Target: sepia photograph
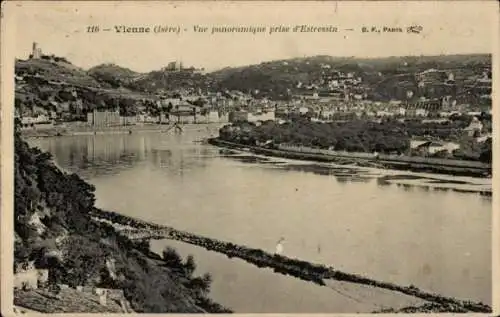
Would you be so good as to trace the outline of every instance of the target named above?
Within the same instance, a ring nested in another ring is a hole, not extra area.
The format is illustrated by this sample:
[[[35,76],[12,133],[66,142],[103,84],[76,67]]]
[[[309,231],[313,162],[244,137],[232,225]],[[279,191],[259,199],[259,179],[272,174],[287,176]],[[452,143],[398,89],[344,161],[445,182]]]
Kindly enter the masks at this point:
[[[204,314],[386,314],[433,313],[497,314],[499,295],[494,286],[498,266],[497,215],[494,207],[493,146],[498,143],[498,95],[498,4],[494,1],[395,2],[329,1],[234,2],[226,1],[122,1],[9,1],[2,5],[2,145],[1,158],[2,314],[108,313],[127,314],[161,313]]]

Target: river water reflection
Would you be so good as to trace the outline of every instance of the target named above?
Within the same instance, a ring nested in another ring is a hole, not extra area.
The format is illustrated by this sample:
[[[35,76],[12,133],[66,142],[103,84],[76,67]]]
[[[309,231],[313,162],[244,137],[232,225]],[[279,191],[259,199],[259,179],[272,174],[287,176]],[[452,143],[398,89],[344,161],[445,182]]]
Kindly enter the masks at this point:
[[[242,155],[221,154],[220,149],[194,142],[207,134],[204,128],[191,127],[183,134],[140,133],[129,135],[94,135],[38,139],[29,141],[53,154],[57,163],[64,168],[79,174],[95,186],[98,207],[203,235],[274,252],[277,241],[283,236],[284,255],[326,264],[348,272],[362,274],[372,278],[404,285],[412,284],[420,288],[449,296],[491,303],[491,199],[478,194],[416,186],[402,180],[400,186],[387,180],[383,173],[371,170],[357,170],[344,167],[330,168],[309,163],[276,159],[268,160]],[[213,298],[240,312],[286,312],[285,304],[273,305],[270,293],[275,292],[276,302],[287,303],[279,287],[273,287],[271,278],[258,278],[258,270],[245,270],[245,283],[255,283],[254,288],[268,291],[251,293],[246,300],[233,300],[231,294],[242,287],[233,281],[217,280],[218,273],[214,272]],[[217,271],[216,256],[199,255],[199,267]],[[313,301],[297,307],[296,301],[291,312],[320,312],[308,306],[320,305]],[[295,286],[298,297],[306,295],[300,293],[301,286]],[[202,252],[183,247],[187,253]],[[248,307],[262,307],[253,311]]]

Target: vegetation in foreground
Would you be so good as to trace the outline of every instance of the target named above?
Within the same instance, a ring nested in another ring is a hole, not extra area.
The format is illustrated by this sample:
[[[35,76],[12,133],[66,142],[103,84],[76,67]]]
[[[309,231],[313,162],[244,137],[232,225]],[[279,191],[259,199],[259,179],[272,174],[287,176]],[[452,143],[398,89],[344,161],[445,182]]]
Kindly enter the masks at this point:
[[[214,251],[225,255],[230,258],[238,258],[261,268],[270,267],[274,272],[311,282],[321,286],[325,285],[325,280],[330,279],[366,285],[401,293],[428,301],[430,306],[434,311],[449,312],[491,312],[491,307],[482,303],[461,300],[423,291],[412,285],[408,286],[402,286],[391,283],[374,280],[360,275],[343,272],[330,267],[275,254],[271,254],[259,249],[255,249],[177,230],[169,227],[151,223],[112,212],[94,210],[91,214],[95,217],[133,228],[145,232],[153,239],[163,239],[167,238],[177,240],[202,247],[210,251]],[[165,254],[163,258],[171,258]]]
[[[209,274],[200,277],[193,275],[196,267],[192,256],[184,260],[172,249],[165,250],[163,257],[150,253],[148,241],[133,242],[123,236],[119,236],[111,226],[93,221],[89,215],[94,206],[94,187],[84,181],[77,174],[66,174],[54,165],[49,154],[28,146],[16,130],[15,137],[15,224],[15,269],[28,262],[34,262],[36,268],[49,268],[49,287],[64,284],[71,286],[93,286],[106,288],[123,289],[125,297],[130,303],[134,311],[141,313],[218,313],[230,311],[211,301],[208,297],[211,279]],[[106,261],[109,257],[115,260],[115,272],[111,273],[106,267]]]

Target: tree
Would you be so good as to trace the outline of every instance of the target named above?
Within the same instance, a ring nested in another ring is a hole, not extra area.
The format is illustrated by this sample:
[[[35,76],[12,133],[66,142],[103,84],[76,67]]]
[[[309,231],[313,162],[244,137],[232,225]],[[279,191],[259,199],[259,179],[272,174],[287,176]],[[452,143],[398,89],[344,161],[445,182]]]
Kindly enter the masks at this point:
[[[212,277],[210,273],[205,273],[202,277],[203,285],[202,289],[207,293],[210,291],[210,286],[212,282]]]
[[[184,265],[185,272],[187,277],[190,278],[191,278],[194,273],[196,269],[196,265],[194,261],[194,259],[192,255],[188,255],[188,256]]]
[[[162,257],[165,263],[168,267],[175,268],[181,268],[182,266],[182,260],[180,256],[175,249],[174,249],[170,247],[166,247],[163,251],[162,253]]]
[[[19,240],[21,241],[15,241],[14,246],[14,255],[15,263],[23,263],[27,261],[32,251],[32,248],[28,245],[23,242],[23,240]]]
[[[480,150],[479,160],[482,162],[488,163],[492,163],[492,140],[493,139],[489,138],[481,145]]]
[[[204,296],[205,295],[209,293],[211,284],[212,282],[212,278],[210,274],[206,273],[201,277],[197,277],[192,279],[188,282],[187,286],[196,293],[198,297]]]
[[[150,250],[150,241],[147,239],[142,239],[138,241],[137,241],[135,245],[138,250],[140,250],[144,252],[149,252]]]
[[[97,242],[83,236],[76,235],[65,240],[64,266],[67,272],[64,278],[68,284],[74,286],[81,285],[85,285],[88,280],[96,276],[100,276],[101,269],[104,267],[104,259],[106,255],[102,246]]]

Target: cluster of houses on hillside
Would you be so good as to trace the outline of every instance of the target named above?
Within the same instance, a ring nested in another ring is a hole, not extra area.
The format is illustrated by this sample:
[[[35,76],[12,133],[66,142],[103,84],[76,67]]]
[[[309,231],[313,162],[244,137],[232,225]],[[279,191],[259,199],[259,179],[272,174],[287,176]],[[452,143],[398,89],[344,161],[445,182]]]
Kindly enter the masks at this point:
[[[401,118],[416,118],[425,119],[447,118],[455,114],[480,115],[482,108],[473,106],[469,104],[457,104],[456,100],[448,96],[437,99],[420,98],[411,102],[398,100],[383,102],[364,100],[345,101],[331,96],[321,96],[317,93],[294,96],[290,101],[276,101],[265,98],[257,99],[248,94],[237,91],[223,91],[219,92],[182,95],[171,95],[165,94],[153,95],[147,100],[139,99],[133,102],[137,115],[121,115],[118,106],[114,109],[103,110],[95,109],[86,113],[86,122],[92,126],[109,126],[171,122],[188,123],[222,123],[235,120],[260,121],[273,120],[277,118],[284,119],[292,114],[303,115],[318,120],[334,120],[359,117],[370,118],[396,117]],[[74,90],[67,90],[75,101],[61,102],[49,100],[49,108],[59,109],[59,112],[46,110],[38,106],[31,111],[21,114],[16,106],[16,117],[20,118],[23,127],[28,128],[40,125],[48,125],[55,121],[65,121],[64,113],[68,112],[72,109],[80,113],[84,112],[80,94]],[[153,112],[151,106],[157,110]]]
[[[307,114],[311,117],[326,120],[333,119],[337,116],[343,116],[350,115],[358,117],[418,117],[422,118],[431,117],[448,117],[454,114],[462,114],[467,113],[470,115],[481,112],[481,108],[468,105],[459,105],[454,101],[450,101],[444,97],[442,100],[421,98],[410,103],[398,100],[386,102],[376,102],[368,100],[363,100],[355,102],[332,101],[330,98],[300,98],[287,103],[276,103],[276,113],[278,116],[292,113],[301,114]]]
[[[392,98],[411,101],[424,96],[433,99],[448,95],[452,96],[460,103],[470,103],[473,96],[487,99],[491,93],[491,68],[484,65],[476,67],[465,67],[450,69],[440,69],[430,68],[420,72],[416,72],[404,61],[401,65],[395,66],[399,71],[396,75],[365,71],[353,72],[345,72],[335,69],[334,65],[323,63],[317,77],[312,79],[308,82],[298,82],[294,91],[300,94],[317,94],[321,97],[331,97],[339,101],[374,100],[386,100],[388,89]],[[287,67],[288,63],[283,61],[283,66]]]
[[[401,118],[417,118],[424,121],[435,120],[445,121],[455,115],[480,116],[482,112],[467,106],[448,108],[433,100],[421,100],[416,103],[408,104],[400,101],[382,102],[361,101],[356,103],[349,103],[341,102],[333,104],[317,99],[298,99],[290,102],[248,99],[244,97],[240,99],[223,98],[219,95],[208,101],[197,96],[190,98],[161,98],[154,103],[159,110],[154,115],[144,107],[140,107],[135,115],[122,115],[119,108],[104,110],[95,109],[86,113],[86,121],[89,126],[96,127],[138,125],[143,124],[159,124],[176,122],[184,124],[189,123],[222,123],[240,121],[254,122],[281,119],[286,120],[292,115],[306,116],[316,121],[326,121],[343,120],[355,118],[371,118],[375,120],[388,117]],[[51,127],[56,121],[60,121],[60,115],[54,111],[46,111],[40,108],[35,114],[21,116],[16,108],[15,116],[20,119],[23,128]],[[487,111],[491,114],[491,109]]]
[[[30,98],[18,98],[20,103],[29,103],[20,107],[23,113],[16,113],[24,128],[47,126],[57,121],[84,120],[91,126],[111,126],[174,122],[185,123],[221,123],[231,121],[245,120],[253,122],[288,118],[291,114],[302,115],[317,120],[344,120],[357,117],[372,118],[394,117],[403,118],[419,118],[423,120],[449,117],[455,114],[477,115],[489,107],[481,106],[477,100],[468,101],[464,96],[483,94],[485,98],[491,98],[491,69],[473,70],[469,68],[449,70],[429,69],[421,72],[404,74],[390,77],[379,74],[373,74],[376,78],[380,77],[381,86],[388,82],[386,89],[401,89],[401,99],[384,102],[369,99],[373,89],[363,78],[367,73],[346,72],[334,69],[333,65],[322,63],[320,77],[310,82],[297,82],[288,100],[270,100],[264,97],[257,98],[258,91],[243,92],[234,90],[206,91],[202,92],[200,88],[173,92],[159,89],[155,93],[109,92],[97,87],[89,87],[85,84],[79,85],[67,83],[68,79],[45,78],[39,74],[29,74],[24,70],[16,74],[16,94],[30,96]],[[87,96],[99,95],[104,93],[117,94],[111,102],[98,102]],[[173,61],[164,70],[170,72],[177,72],[187,69],[178,61]],[[442,88],[447,85],[452,85],[458,81],[464,83],[465,90],[460,92]],[[37,43],[33,43],[31,59],[41,59],[43,55]],[[22,89],[28,86],[36,86],[40,94],[45,96],[33,101],[32,91]],[[122,108],[133,108],[132,114]],[[434,93],[426,94],[429,89]],[[283,61],[285,67],[289,62]],[[54,111],[46,109],[58,109]]]

